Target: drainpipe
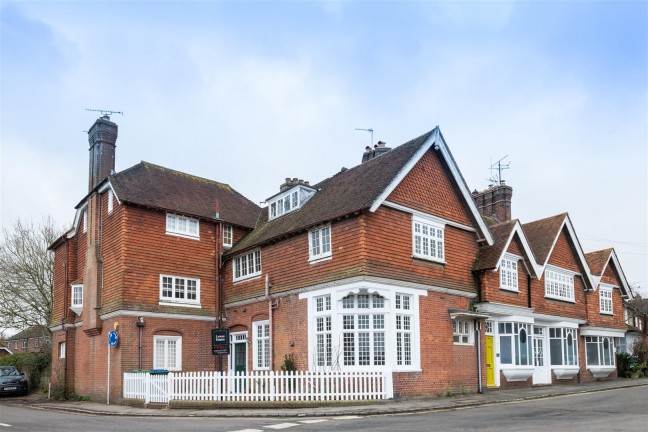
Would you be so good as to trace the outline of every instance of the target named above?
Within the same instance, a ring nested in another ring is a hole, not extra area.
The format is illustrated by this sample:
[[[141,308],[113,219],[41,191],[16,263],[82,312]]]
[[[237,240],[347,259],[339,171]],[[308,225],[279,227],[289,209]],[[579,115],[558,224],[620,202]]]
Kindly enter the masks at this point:
[[[270,275],[266,274],[265,283],[265,295],[268,302],[268,309],[269,331],[269,364],[270,370],[273,370],[273,322],[272,301],[269,294],[270,285],[269,282],[269,276]]]
[[[532,308],[532,302],[531,283],[531,275],[529,274],[527,274],[527,286],[528,304],[528,308]]]
[[[480,324],[479,319],[475,319],[474,322],[475,330],[477,338],[477,357],[478,379],[478,393],[483,393],[482,380],[482,366],[481,357],[482,359],[481,352],[481,328]]]
[[[69,274],[69,256],[70,242],[68,239],[66,242],[65,266],[64,289],[64,296],[62,325],[62,329],[66,345],[66,352],[67,350],[67,336],[66,323],[68,315],[68,296]],[[63,376],[63,387],[64,395],[67,396],[67,375],[68,365],[67,360],[68,358],[67,351],[64,359]]]

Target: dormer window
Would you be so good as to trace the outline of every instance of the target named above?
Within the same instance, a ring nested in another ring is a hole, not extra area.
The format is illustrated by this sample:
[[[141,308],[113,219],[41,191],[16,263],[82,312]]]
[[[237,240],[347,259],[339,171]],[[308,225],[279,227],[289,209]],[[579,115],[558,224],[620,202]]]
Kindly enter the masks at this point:
[[[299,184],[272,197],[268,200],[269,204],[268,208],[270,221],[298,209],[306,203],[316,192],[313,188],[304,183],[299,183]]]

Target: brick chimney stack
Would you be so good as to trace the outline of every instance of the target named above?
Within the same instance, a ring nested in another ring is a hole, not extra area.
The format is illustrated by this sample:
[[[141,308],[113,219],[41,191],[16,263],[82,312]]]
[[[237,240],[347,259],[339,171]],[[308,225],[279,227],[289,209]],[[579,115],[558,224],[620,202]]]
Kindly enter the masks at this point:
[[[511,220],[511,208],[512,188],[501,181],[499,185],[492,185],[486,190],[479,192],[476,190],[472,192],[473,198],[480,212],[483,216],[494,218],[498,222],[505,222]]]
[[[376,144],[375,144],[373,149],[369,146],[365,147],[365,151],[362,158],[362,163],[364,163],[391,150],[391,147],[386,147],[386,142],[380,141]]]
[[[88,132],[89,150],[89,176],[88,191],[90,191],[95,187],[113,171],[115,167],[115,150],[118,131],[117,123],[111,122],[108,115],[104,115],[95,122]]]

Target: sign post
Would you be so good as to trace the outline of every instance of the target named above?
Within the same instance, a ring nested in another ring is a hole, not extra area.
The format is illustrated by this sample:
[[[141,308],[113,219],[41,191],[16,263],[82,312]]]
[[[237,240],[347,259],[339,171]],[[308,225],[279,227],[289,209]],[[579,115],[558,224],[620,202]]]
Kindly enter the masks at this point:
[[[212,329],[212,355],[219,355],[219,372],[222,372],[222,355],[230,355],[229,333],[229,329]]]
[[[116,347],[119,341],[119,338],[117,330],[111,330],[108,334],[108,342],[109,348],[108,346],[107,367],[107,406],[110,402],[110,374],[111,370],[110,366],[111,362],[111,354],[112,348]]]

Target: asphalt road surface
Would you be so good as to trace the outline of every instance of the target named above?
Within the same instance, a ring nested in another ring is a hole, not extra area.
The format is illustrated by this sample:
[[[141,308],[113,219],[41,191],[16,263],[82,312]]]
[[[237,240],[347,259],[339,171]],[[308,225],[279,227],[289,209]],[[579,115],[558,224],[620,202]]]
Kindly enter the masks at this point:
[[[126,431],[149,432],[172,431],[249,432],[264,432],[276,430],[297,431],[448,431],[548,431],[554,432],[583,431],[648,431],[648,386],[637,387],[486,406],[466,409],[399,415],[323,417],[311,418],[211,418],[177,417],[154,418],[84,415],[19,406],[7,400],[0,399],[0,432],[37,431],[91,432],[113,432]]]

